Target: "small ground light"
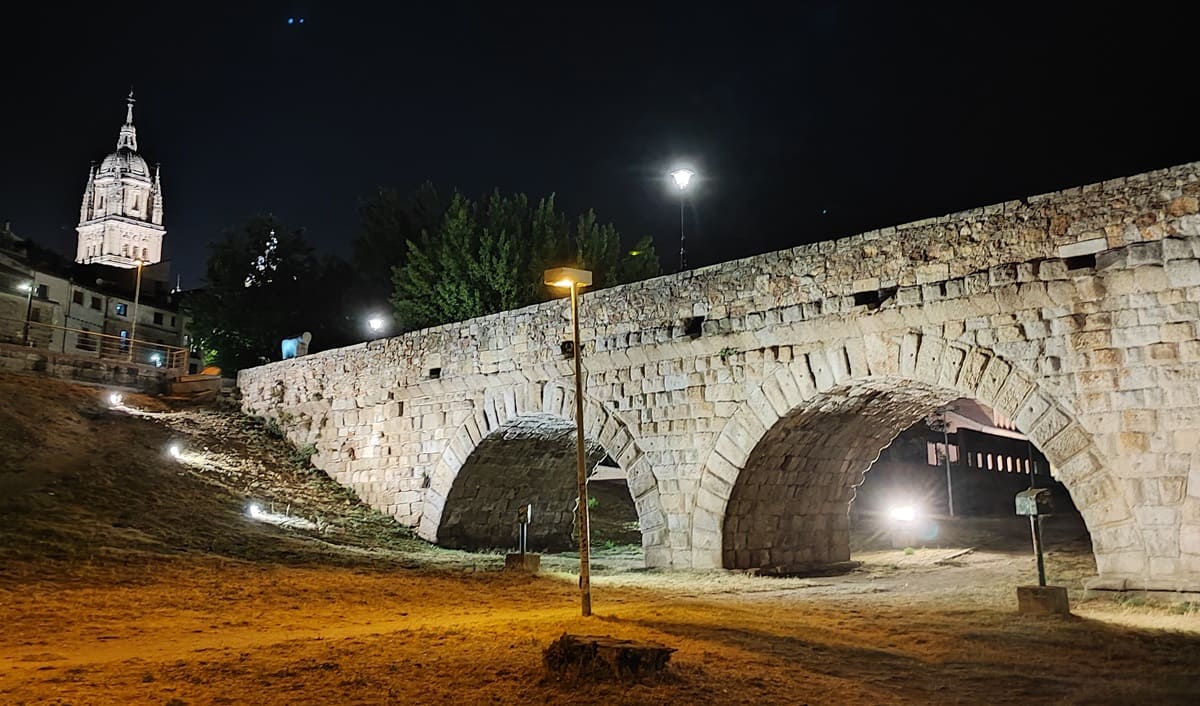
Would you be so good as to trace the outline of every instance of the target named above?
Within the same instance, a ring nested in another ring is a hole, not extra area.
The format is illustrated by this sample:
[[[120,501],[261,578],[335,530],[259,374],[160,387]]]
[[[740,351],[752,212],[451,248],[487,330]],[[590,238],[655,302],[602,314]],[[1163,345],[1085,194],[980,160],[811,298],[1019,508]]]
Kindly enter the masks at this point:
[[[263,513],[260,507],[257,503],[251,503],[247,509],[247,515],[252,518],[257,519],[261,517]]]
[[[117,392],[113,392],[108,395],[108,401],[111,406],[117,406],[121,405],[123,401],[123,397],[121,393]]]
[[[174,458],[178,459],[182,457],[182,447],[178,444],[171,444],[168,448],[168,453]]]

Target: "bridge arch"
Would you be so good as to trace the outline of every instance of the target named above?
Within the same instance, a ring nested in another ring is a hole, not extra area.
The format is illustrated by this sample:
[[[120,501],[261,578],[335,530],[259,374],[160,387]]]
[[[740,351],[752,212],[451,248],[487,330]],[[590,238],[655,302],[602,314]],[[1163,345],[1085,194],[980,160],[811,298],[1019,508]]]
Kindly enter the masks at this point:
[[[555,383],[531,383],[487,390],[473,405],[474,413],[456,428],[430,475],[417,535],[434,542],[454,546],[508,546],[514,533],[517,508],[537,496],[530,532],[531,548],[558,549],[573,523],[572,511],[576,499],[574,390]],[[627,425],[599,402],[584,399],[584,427],[589,469],[607,455],[626,472],[628,486],[636,507],[647,563],[668,552],[666,519],[657,482],[643,449]],[[510,473],[514,461],[521,461],[525,473],[518,477]]]
[[[1143,540],[1135,518],[1103,460],[1091,433],[1082,426],[1068,407],[1040,388],[1033,378],[989,350],[914,332],[897,335],[874,335],[807,352],[776,370],[747,398],[722,429],[704,464],[692,519],[692,560],[695,567],[748,568],[769,565],[797,568],[849,559],[848,505],[862,476],[897,434],[939,406],[962,396],[978,399],[1009,417],[1046,455],[1080,511],[1092,537],[1099,574],[1110,577],[1142,575],[1147,568]]]

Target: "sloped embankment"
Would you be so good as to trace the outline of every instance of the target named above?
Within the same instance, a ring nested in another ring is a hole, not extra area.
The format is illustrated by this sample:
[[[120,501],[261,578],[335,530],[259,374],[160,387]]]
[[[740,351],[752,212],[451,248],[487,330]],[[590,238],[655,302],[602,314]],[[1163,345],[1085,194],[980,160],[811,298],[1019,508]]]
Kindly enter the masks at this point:
[[[43,378],[0,374],[0,514],[5,526],[0,536],[0,562],[26,572],[57,571],[65,566],[207,554],[236,559],[294,563],[379,563],[406,565],[448,563],[477,563],[481,559],[432,547],[386,517],[360,503],[350,492],[307,464],[307,458],[266,425],[221,406],[194,406],[143,395],[127,394],[116,409],[107,404],[107,390]],[[266,512],[255,519],[248,510],[252,504]],[[167,451],[173,443],[182,451],[177,458]]]

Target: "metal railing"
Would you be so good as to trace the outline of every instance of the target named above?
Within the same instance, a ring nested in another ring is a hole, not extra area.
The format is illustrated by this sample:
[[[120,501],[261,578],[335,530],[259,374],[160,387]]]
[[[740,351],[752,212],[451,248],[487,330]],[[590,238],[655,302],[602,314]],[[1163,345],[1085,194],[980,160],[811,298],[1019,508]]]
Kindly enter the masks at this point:
[[[176,369],[186,369],[188,364],[188,348],[92,331],[48,324],[42,322],[0,318],[0,342],[24,346],[34,349],[76,356],[110,360],[124,360],[131,363]]]

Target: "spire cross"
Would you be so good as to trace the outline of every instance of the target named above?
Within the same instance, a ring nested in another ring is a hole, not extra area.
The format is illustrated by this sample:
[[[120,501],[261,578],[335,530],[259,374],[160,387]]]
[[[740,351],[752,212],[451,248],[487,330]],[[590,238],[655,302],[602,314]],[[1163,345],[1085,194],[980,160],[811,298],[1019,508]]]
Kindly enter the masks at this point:
[[[133,108],[135,101],[132,86],[127,101],[127,113],[126,124],[133,124]]]

